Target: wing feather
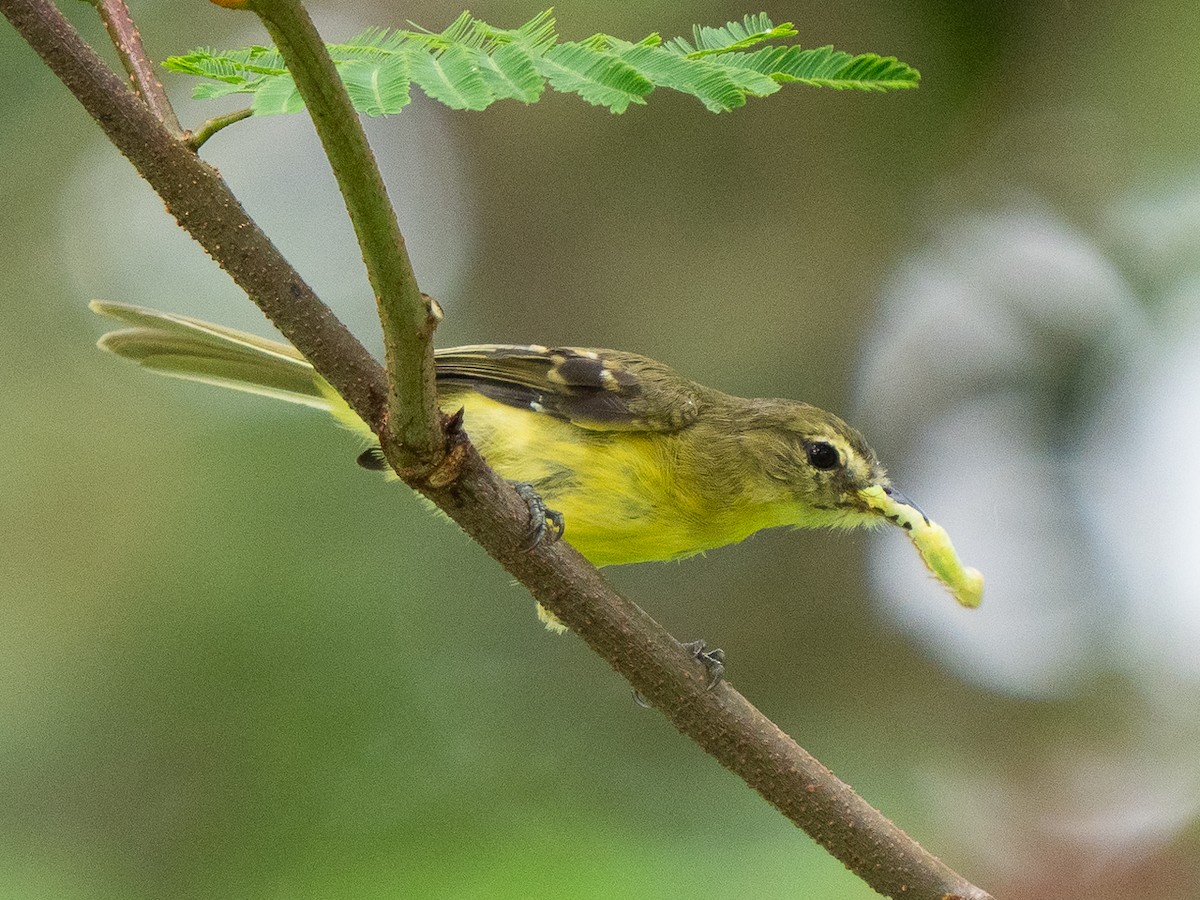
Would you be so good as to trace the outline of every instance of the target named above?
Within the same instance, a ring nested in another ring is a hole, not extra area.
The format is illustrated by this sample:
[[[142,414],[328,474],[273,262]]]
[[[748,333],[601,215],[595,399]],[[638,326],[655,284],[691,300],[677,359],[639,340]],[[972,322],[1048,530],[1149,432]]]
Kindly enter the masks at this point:
[[[447,397],[457,390],[471,390],[502,403],[553,416],[589,430],[675,432],[693,423],[700,410],[705,390],[662,364],[632,353],[578,348],[506,345],[476,345],[436,351],[436,361],[439,390]]]

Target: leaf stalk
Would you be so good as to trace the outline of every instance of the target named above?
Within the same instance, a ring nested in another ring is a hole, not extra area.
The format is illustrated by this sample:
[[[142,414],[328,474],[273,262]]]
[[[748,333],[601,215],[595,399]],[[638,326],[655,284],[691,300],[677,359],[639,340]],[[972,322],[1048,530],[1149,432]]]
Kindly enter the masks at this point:
[[[214,135],[226,127],[253,115],[253,109],[248,107],[240,110],[208,119],[196,130],[186,134],[185,139],[188,146],[194,151],[198,151],[201,146]]]

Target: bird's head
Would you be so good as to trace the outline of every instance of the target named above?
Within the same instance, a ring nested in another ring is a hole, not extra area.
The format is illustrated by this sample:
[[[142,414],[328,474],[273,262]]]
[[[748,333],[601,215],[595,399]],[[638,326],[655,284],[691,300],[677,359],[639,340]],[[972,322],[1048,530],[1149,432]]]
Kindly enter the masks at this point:
[[[975,570],[962,567],[946,532],[892,485],[882,464],[860,433],[838,417],[811,405],[781,400],[760,401],[756,417],[761,427],[750,427],[746,432],[769,480],[787,498],[784,502],[789,523],[799,527],[867,528],[888,522],[902,527],[909,535],[927,567],[964,606],[977,606],[982,596],[982,576]]]
[[[881,524],[886,519],[861,495],[865,489],[878,488],[900,497],[892,487],[886,471],[861,434],[838,416],[808,404],[784,400],[756,400],[755,422],[745,432],[754,454],[760,458],[764,472],[780,492],[789,498],[795,509],[795,525],[802,527],[855,527]]]

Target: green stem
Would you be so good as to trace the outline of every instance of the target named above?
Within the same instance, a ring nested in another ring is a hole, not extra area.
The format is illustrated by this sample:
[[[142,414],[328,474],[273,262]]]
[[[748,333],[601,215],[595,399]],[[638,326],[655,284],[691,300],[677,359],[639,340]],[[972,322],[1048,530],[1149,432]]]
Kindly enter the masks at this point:
[[[219,131],[226,127],[253,115],[253,109],[248,107],[241,110],[211,118],[206,121],[195,131],[186,137],[186,143],[193,151],[197,151],[205,142]]]
[[[246,6],[260,17],[278,47],[310,113],[337,180],[358,239],[377,302],[384,337],[385,361],[389,377],[388,414],[380,440],[408,468],[427,471],[440,462],[446,446],[436,396],[432,335],[441,315],[435,303],[420,292],[394,211],[364,131],[326,47],[302,3],[297,0],[251,0]]]

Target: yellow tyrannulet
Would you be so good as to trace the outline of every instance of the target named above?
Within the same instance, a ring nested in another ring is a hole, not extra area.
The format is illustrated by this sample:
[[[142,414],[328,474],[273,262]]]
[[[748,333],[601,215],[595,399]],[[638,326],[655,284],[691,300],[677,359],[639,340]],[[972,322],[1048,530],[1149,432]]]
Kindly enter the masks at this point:
[[[607,350],[481,344],[436,352],[438,402],[449,412],[462,409],[467,433],[492,467],[505,478],[529,484],[563,518],[565,539],[597,566],[681,558],[741,540],[760,529],[778,526],[850,528],[892,521],[908,531],[928,567],[965,607],[979,605],[983,576],[961,565],[945,532],[891,486],[884,469],[859,433],[836,416],[802,402],[778,399],[742,399],[693,383],[662,364],[634,354]],[[322,409],[368,440],[375,436],[294,347],[183,316],[95,300],[92,309],[133,326],[104,335],[99,346],[163,374],[224,386]]]

